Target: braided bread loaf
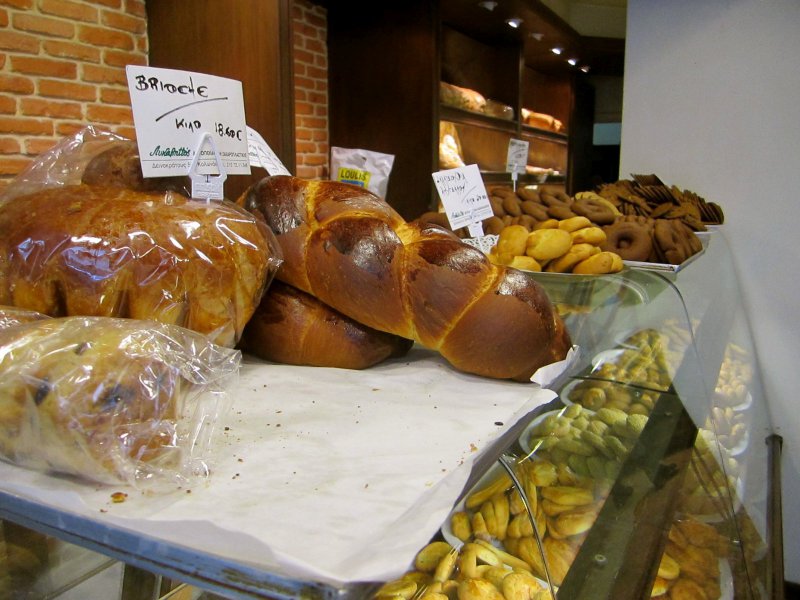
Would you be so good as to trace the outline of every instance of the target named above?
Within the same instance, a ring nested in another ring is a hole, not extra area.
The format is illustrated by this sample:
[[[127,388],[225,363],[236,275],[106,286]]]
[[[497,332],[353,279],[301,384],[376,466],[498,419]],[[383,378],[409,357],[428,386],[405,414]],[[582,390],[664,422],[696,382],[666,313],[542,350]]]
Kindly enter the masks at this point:
[[[543,289],[521,271],[491,264],[485,255],[442,228],[418,223],[408,223],[381,198],[354,186],[330,181],[310,181],[285,175],[264,178],[245,192],[239,200],[248,210],[262,215],[277,237],[285,260],[275,277],[312,295],[351,318],[373,328],[413,340],[440,353],[458,370],[495,378],[511,378],[526,382],[539,367],[563,359],[570,345],[569,337]]]

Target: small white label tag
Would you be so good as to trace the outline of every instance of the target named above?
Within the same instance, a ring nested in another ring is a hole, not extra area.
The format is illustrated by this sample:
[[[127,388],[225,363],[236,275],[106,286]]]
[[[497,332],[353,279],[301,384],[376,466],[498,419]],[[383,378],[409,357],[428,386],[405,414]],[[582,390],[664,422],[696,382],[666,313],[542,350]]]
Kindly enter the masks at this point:
[[[528,158],[529,142],[510,138],[509,143],[507,157],[506,171],[515,174],[525,174]]]
[[[269,175],[292,175],[289,171],[260,134],[255,130],[248,126],[247,131],[249,161],[251,167],[260,167],[266,170]]]
[[[434,182],[451,226],[453,230],[476,223],[493,216],[492,208],[482,179],[477,165],[473,164],[462,167],[436,172],[432,174]]]
[[[208,201],[213,200],[222,200],[224,197],[224,183],[227,177],[226,171],[221,159],[213,138],[210,133],[204,133],[201,138],[195,151],[193,160],[190,166],[189,174],[192,184],[192,198],[201,199]],[[203,149],[206,144],[210,145],[213,156],[219,175],[201,174],[198,169],[199,158],[203,153]]]
[[[126,71],[143,177],[182,176],[188,173],[195,150],[202,135],[208,133],[214,136],[227,174],[250,174],[247,135],[241,82],[234,80],[210,75],[177,70],[128,65]],[[216,162],[204,149],[197,166],[201,173],[214,173]]]

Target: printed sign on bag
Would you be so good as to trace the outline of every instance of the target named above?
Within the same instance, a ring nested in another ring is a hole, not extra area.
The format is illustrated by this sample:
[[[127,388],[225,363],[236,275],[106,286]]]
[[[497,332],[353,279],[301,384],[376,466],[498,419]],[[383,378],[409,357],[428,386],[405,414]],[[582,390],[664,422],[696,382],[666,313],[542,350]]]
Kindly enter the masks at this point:
[[[247,133],[241,82],[211,75],[168,69],[129,65],[126,70],[139,152],[144,177],[181,176],[188,174],[194,156],[205,133],[211,134],[225,170],[229,175],[250,174]],[[200,173],[217,173],[216,161],[212,150],[206,146],[201,148],[197,168]]]

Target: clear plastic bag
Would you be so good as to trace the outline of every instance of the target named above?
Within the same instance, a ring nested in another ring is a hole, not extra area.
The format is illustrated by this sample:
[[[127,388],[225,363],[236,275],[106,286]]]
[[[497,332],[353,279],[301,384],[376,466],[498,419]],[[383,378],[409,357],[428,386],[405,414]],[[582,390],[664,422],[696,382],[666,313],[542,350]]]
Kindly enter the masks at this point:
[[[68,317],[24,323],[0,329],[0,458],[31,469],[67,474],[97,482],[128,485],[155,491],[191,483],[209,475],[211,444],[218,416],[228,410],[228,391],[237,378],[242,353],[216,345],[200,334],[175,326],[140,320],[93,317]]]
[[[192,199],[174,191],[136,189],[142,172],[130,165],[132,142],[88,126],[42,155],[8,187],[0,202],[0,303],[33,310],[52,316],[99,316],[144,319],[179,325],[206,334],[215,342],[233,348],[283,259],[274,235],[260,219],[230,201],[210,202]],[[97,158],[107,157],[112,156],[95,169]],[[81,183],[91,171],[93,184]],[[148,179],[145,187],[161,185]]]

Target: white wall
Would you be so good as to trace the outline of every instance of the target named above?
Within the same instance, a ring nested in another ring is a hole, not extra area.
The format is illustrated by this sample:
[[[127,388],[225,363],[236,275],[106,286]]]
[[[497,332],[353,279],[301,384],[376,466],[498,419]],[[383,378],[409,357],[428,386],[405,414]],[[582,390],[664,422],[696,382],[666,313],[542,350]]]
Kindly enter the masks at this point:
[[[744,298],[749,313],[769,406],[776,431],[784,437],[783,503],[786,578],[800,583],[800,520],[794,515],[800,493],[800,324],[798,317],[800,289],[800,34],[800,3],[796,0],[629,0],[623,107],[620,178],[628,178],[631,173],[656,173],[665,181],[719,203],[726,212],[726,237],[730,240]]]

